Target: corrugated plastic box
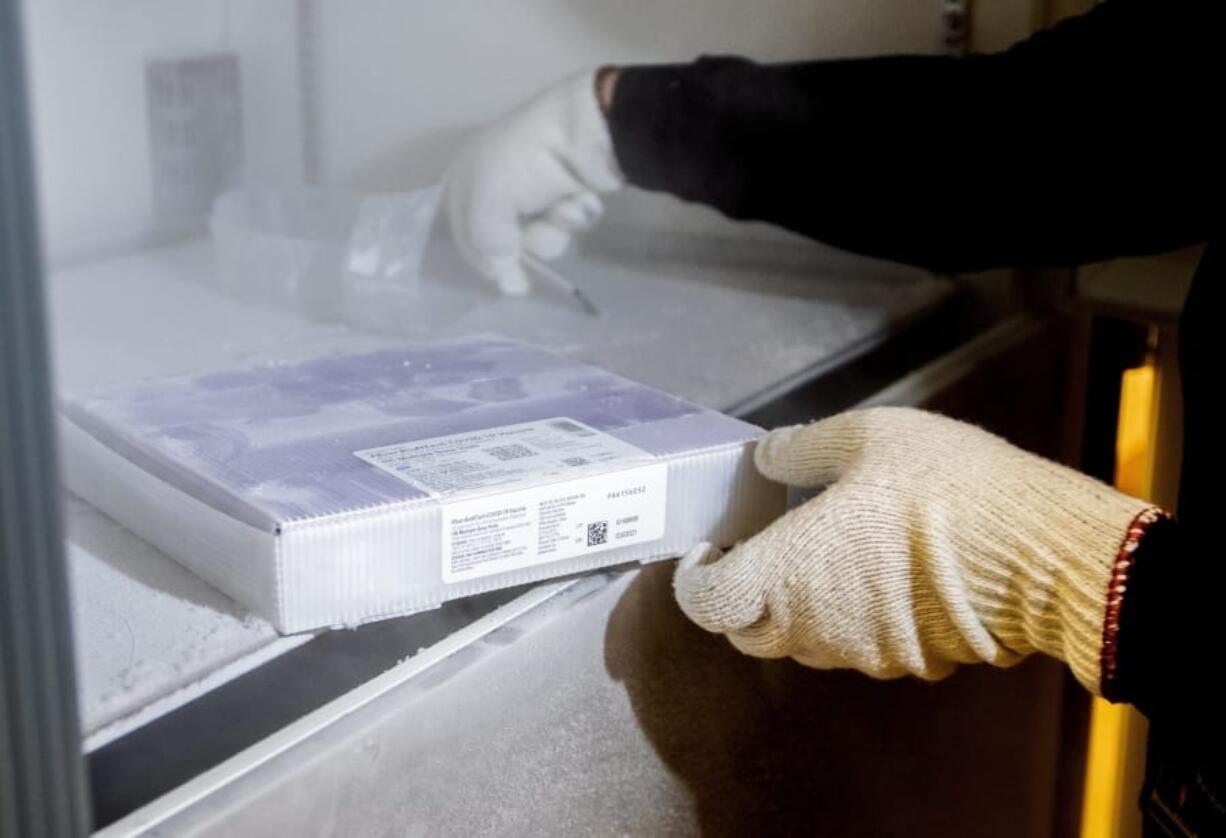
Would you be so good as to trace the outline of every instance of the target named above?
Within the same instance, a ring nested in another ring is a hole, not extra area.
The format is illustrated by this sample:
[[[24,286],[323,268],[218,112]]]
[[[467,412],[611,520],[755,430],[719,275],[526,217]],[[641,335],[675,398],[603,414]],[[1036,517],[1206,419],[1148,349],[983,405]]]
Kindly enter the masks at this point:
[[[782,511],[786,492],[757,474],[751,459],[759,428],[598,369],[502,338],[409,344],[400,349],[142,383],[65,401],[60,416],[68,488],[288,633],[413,613],[457,597],[610,565],[674,557],[702,539],[726,546],[759,530]]]

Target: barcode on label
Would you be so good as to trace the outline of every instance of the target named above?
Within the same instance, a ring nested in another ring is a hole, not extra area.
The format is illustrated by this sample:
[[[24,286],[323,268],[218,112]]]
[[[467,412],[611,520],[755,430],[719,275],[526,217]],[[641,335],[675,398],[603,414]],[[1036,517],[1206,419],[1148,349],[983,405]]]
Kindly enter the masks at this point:
[[[558,430],[580,436],[594,436],[594,432],[587,429],[573,422],[565,420],[561,420],[550,423],[552,427]]]
[[[507,461],[537,456],[536,452],[529,448],[521,444],[515,443],[483,449],[486,453],[502,461]]]
[[[608,534],[608,521],[587,524],[587,546],[590,547],[602,545],[607,542]]]

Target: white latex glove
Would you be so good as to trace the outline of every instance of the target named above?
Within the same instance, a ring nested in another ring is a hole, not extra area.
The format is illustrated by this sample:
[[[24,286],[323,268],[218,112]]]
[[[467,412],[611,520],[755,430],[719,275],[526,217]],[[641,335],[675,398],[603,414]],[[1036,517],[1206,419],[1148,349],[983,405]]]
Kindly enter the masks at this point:
[[[687,615],[706,630],[726,634],[738,649],[758,657],[790,657],[816,668],[853,668],[880,679],[912,674],[928,679],[942,678],[960,663],[984,661],[1005,667],[1038,650],[1066,662],[1086,688],[1100,693],[1105,641],[1113,636],[1108,603],[1121,597],[1130,557],[1146,527],[1163,513],[1091,478],[1021,450],[977,427],[913,409],[880,408],[839,415],[814,424],[771,432],[757,448],[756,463],[766,477],[795,486],[830,488],[723,556],[704,544],[681,560],[674,577],[675,596]]]
[[[505,294],[525,294],[531,286],[521,261],[524,252],[548,261],[563,253],[573,233],[591,228],[604,212],[599,193],[615,190],[624,182],[614,156],[609,130],[596,98],[594,70],[574,75],[496,121],[464,146],[452,163],[446,178],[446,203],[452,234],[460,253],[478,272],[495,282]]]

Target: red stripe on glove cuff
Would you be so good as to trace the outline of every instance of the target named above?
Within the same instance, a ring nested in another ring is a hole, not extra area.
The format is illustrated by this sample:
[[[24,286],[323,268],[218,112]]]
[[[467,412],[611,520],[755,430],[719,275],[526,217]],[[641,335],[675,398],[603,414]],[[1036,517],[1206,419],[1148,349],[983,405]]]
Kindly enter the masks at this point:
[[[1129,526],[1115,560],[1107,593],[1107,601],[1104,619],[1100,657],[1100,692],[1107,696],[1118,668],[1120,617],[1129,575],[1135,561],[1135,555],[1145,536],[1157,522],[1171,518],[1169,513],[1158,507],[1150,507],[1140,512]]]

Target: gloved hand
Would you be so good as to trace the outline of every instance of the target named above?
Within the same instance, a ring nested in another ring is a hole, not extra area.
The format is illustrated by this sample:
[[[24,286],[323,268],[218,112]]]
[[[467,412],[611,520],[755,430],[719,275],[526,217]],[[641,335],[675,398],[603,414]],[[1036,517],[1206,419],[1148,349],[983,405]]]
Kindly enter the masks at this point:
[[[452,163],[446,178],[446,203],[452,234],[460,253],[479,272],[496,283],[505,294],[525,294],[531,286],[520,259],[525,252],[546,260],[558,257],[566,247],[572,234],[592,227],[604,211],[599,193],[617,189],[624,182],[614,156],[610,133],[596,96],[596,75],[591,71],[578,73],[494,122],[466,145]]]
[[[1105,637],[1113,638],[1108,603],[1121,595],[1129,558],[1144,530],[1162,512],[1079,473],[1023,451],[976,427],[913,409],[880,408],[842,414],[814,424],[773,431],[758,445],[755,462],[766,477],[800,487],[830,487],[724,556],[704,544],[682,559],[673,577],[676,598],[688,617],[707,630],[724,634],[744,653],[769,658],[789,656],[817,668],[853,668],[880,679],[912,674],[929,680],[945,677],[960,663],[984,661],[1005,667],[1038,650],[1068,663],[1082,685],[1099,694]]]

